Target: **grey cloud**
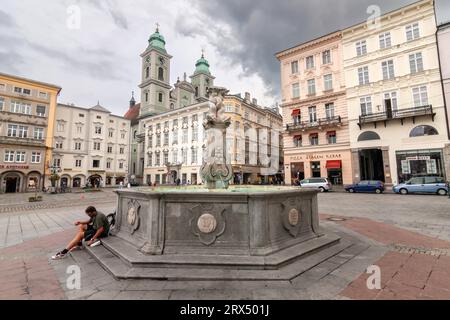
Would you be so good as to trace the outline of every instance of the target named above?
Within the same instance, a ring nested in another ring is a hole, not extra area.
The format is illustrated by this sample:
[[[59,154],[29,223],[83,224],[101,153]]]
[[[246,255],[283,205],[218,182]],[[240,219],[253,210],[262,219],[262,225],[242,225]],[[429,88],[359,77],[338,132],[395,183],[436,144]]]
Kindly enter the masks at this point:
[[[98,1],[88,2],[90,3],[96,7],[101,10],[106,10],[111,16],[116,26],[123,29],[128,29],[128,22],[126,17],[122,11],[119,7],[118,2],[115,0],[104,0],[102,1]]]
[[[397,1],[377,0],[322,0],[318,1],[294,0],[275,1],[271,0],[229,0],[225,1],[217,0],[196,0],[195,5],[206,17],[211,17],[212,22],[216,21],[226,24],[232,28],[232,38],[242,45],[239,49],[228,46],[227,39],[218,34],[216,48],[221,55],[228,58],[232,63],[241,64],[246,73],[259,75],[264,81],[267,87],[267,93],[275,96],[279,94],[279,65],[274,55],[278,51],[291,47],[297,44],[365,20],[369,17],[366,12],[369,5],[378,5],[384,13],[414,1],[412,0],[401,0]],[[206,35],[209,25],[202,28],[196,27],[189,30],[192,34]]]
[[[4,26],[8,26],[10,27],[15,25],[14,19],[9,15],[3,11],[1,9],[0,11],[0,25]]]
[[[1,72],[3,72],[13,74],[17,74],[19,70],[18,70],[17,66],[24,63],[24,59],[22,57],[18,56],[17,56],[11,52],[0,52],[0,68]]]

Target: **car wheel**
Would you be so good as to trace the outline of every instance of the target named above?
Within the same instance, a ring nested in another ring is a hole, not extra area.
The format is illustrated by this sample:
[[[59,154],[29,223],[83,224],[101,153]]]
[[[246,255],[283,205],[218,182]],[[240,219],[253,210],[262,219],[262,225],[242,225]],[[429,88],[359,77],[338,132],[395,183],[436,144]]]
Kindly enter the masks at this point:
[[[403,188],[401,189],[400,190],[400,194],[405,195],[409,194],[408,193],[408,190]]]
[[[438,195],[443,196],[447,195],[447,191],[444,189],[439,189],[437,192]]]
[[[320,192],[322,192],[322,193],[326,191],[325,188],[321,187],[319,187]]]
[[[353,193],[355,192],[355,190],[351,188],[348,190],[348,192]]]
[[[382,192],[382,190],[381,189],[377,189],[375,190],[376,194],[381,194]]]

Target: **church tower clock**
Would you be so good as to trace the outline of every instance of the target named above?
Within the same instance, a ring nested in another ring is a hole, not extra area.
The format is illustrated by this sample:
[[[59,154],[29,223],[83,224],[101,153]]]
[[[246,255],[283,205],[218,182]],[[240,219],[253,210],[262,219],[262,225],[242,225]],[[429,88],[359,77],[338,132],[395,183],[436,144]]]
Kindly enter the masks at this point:
[[[165,48],[166,43],[164,38],[159,32],[159,26],[157,25],[156,31],[150,38],[148,47],[142,55],[141,53],[142,63],[142,79],[140,87],[141,89],[141,103],[140,116],[150,115],[162,113],[169,110],[170,100],[170,92],[171,88],[170,81],[170,63],[172,56],[168,54]]]

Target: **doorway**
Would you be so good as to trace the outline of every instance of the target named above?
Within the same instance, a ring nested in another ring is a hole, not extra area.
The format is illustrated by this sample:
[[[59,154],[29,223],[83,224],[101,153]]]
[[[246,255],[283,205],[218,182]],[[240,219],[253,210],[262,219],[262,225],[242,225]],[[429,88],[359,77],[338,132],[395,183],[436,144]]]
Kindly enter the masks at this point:
[[[370,149],[366,150],[362,150],[359,152],[360,160],[360,180],[377,180],[385,182],[384,167],[383,159],[382,150],[378,149]]]
[[[311,162],[312,179],[313,178],[320,178],[321,176],[321,163],[319,162]]]
[[[21,178],[15,177],[9,177],[5,178],[6,182],[6,186],[5,193],[16,193],[17,191],[17,186],[19,185],[20,179]]]
[[[298,163],[292,163],[291,166],[291,183],[294,185],[298,185],[300,181],[304,180],[305,178],[305,174],[304,163],[302,162]]]

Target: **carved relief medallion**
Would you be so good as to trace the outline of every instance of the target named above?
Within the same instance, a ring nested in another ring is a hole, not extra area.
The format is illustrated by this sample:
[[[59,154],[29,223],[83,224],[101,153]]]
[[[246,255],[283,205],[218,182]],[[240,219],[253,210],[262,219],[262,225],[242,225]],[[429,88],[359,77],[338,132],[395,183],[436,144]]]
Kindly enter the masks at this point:
[[[213,245],[216,241],[225,231],[226,223],[225,219],[224,214],[227,210],[227,206],[220,205],[208,203],[204,204],[198,205],[188,209],[192,217],[190,220],[190,225],[192,233],[197,237],[201,243],[207,246]]]
[[[289,211],[288,215],[288,219],[291,226],[297,226],[299,222],[299,219],[300,215],[298,210],[294,208],[293,208]]]
[[[130,207],[128,210],[127,220],[130,225],[134,225],[136,221],[136,209],[134,207]]]
[[[209,234],[215,231],[217,227],[217,222],[216,218],[212,215],[208,213],[205,213],[199,217],[197,224],[199,231],[205,234]]]
[[[131,234],[134,234],[136,230],[138,230],[140,226],[140,217],[139,213],[141,205],[140,206],[139,202],[133,199],[128,202],[127,221],[129,225],[130,225],[132,230]]]

